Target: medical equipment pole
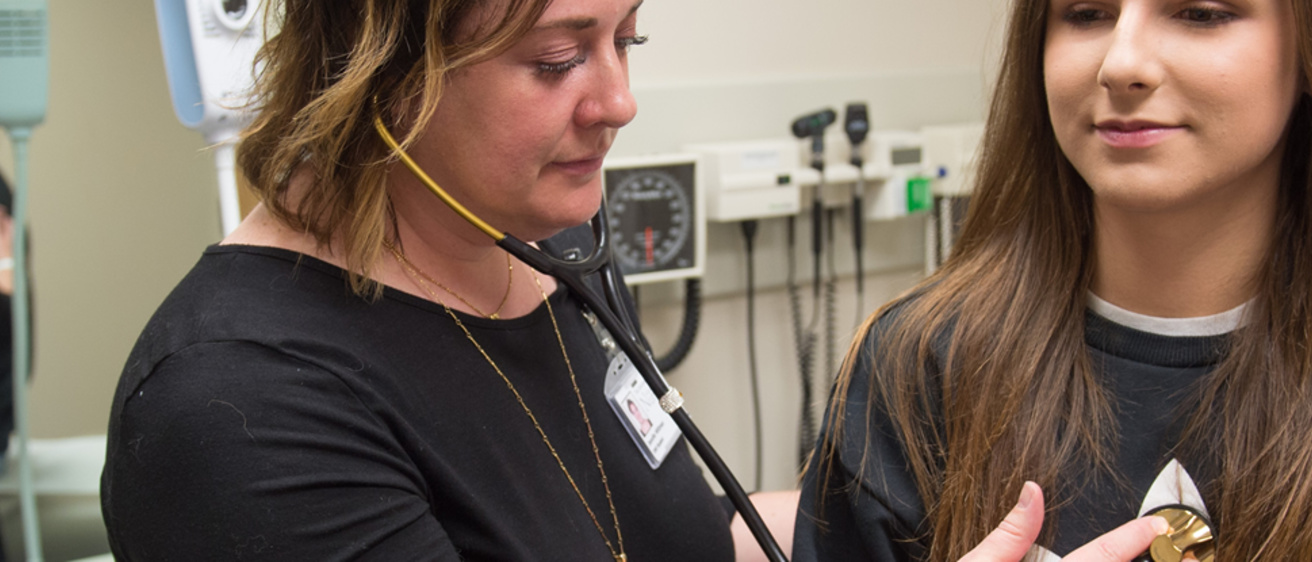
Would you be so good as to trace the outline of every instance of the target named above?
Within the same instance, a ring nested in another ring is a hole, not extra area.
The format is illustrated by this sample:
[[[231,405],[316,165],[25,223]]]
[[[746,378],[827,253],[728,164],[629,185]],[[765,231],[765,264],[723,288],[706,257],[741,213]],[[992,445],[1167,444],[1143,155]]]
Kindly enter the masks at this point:
[[[0,43],[9,48],[0,50],[0,125],[7,129],[12,140],[15,154],[16,179],[12,221],[13,286],[11,317],[13,333],[13,384],[14,418],[18,449],[19,491],[24,539],[28,562],[41,562],[43,558],[29,450],[29,429],[27,387],[31,358],[27,244],[28,143],[33,128],[43,122],[47,107],[49,75],[49,37],[47,7],[45,0],[0,0],[0,23],[9,30],[9,42],[0,39]]]

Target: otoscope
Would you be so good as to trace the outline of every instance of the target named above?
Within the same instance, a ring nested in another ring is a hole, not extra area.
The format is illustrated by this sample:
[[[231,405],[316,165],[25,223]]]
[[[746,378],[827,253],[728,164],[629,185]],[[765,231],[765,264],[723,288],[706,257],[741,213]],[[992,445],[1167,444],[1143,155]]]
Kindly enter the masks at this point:
[[[803,462],[813,445],[816,432],[812,398],[813,363],[817,338],[815,330],[820,315],[821,267],[823,252],[824,220],[823,202],[824,174],[824,135],[826,128],[836,122],[836,112],[829,108],[797,118],[791,125],[793,134],[800,139],[811,138],[810,166],[820,172],[820,180],[813,193],[812,208],[813,276],[813,297],[815,304],[811,321],[806,326],[802,325],[800,300],[793,277],[793,262],[795,234],[795,217],[788,217],[789,235],[789,295],[798,350],[799,376],[801,380],[801,405],[798,448],[799,462]]]
[[[798,139],[811,138],[811,158],[810,165],[820,173],[820,180],[813,193],[812,207],[814,270],[814,292],[818,297],[822,253],[823,247],[823,188],[825,183],[824,176],[824,138],[825,130],[836,121],[836,112],[831,109],[826,109],[797,118],[792,124],[792,132]]]
[[[851,164],[855,166],[858,174],[852,195],[852,228],[856,271],[858,323],[864,315],[863,220],[863,194],[865,190],[864,163],[861,147],[870,129],[866,103],[854,102],[846,106],[844,128],[851,145]]]

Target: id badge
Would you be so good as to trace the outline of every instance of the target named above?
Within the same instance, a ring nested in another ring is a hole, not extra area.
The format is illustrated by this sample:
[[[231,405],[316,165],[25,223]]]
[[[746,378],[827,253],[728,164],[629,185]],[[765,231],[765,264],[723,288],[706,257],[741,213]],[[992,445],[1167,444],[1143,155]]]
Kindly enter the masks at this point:
[[[659,468],[681,435],[681,431],[670,415],[661,408],[658,399],[625,354],[620,352],[612,359],[606,376],[605,391],[610,406],[649,465],[653,470]]]

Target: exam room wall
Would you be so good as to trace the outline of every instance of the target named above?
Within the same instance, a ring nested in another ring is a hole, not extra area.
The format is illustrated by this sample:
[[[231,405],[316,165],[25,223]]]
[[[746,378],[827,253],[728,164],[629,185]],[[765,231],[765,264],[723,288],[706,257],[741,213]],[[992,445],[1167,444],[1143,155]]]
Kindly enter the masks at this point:
[[[103,433],[117,376],[136,336],[153,311],[207,245],[219,239],[213,158],[198,135],[181,127],[172,114],[151,2],[51,2],[51,111],[31,144],[31,210],[37,349],[31,397],[32,431],[37,438]],[[633,86],[642,110],[616,146],[616,155],[675,151],[682,142],[744,139],[783,135],[792,116],[821,105],[871,98],[876,123],[902,126],[979,119],[1005,0],[713,0],[657,0],[644,5],[640,26],[652,43],[633,51]],[[690,397],[693,413],[741,477],[750,481],[751,447],[743,329],[742,260],[734,251],[736,228],[712,228],[721,241],[713,242],[708,319],[686,365],[670,376]],[[758,266],[768,284],[758,304],[758,332],[768,424],[767,488],[791,485],[797,404],[788,382],[795,379],[785,301],[777,286],[783,272],[782,232],[777,224],[764,225]],[[888,298],[917,278],[919,237],[915,220],[874,227],[870,249],[867,306]],[[652,287],[646,326],[658,343],[677,330],[678,319]],[[711,105],[729,102],[747,87],[753,95],[720,119],[705,119],[680,96],[704,97]],[[945,96],[896,96],[896,91],[918,92],[917,84],[949,84]],[[0,164],[12,178],[13,164],[7,140],[0,139]],[[850,295],[850,280],[845,279],[839,293]],[[843,320],[841,333],[850,333],[851,321]]]
[[[35,438],[104,433],[117,376],[136,337],[152,311],[197,258],[202,247],[217,240],[218,224],[212,156],[204,151],[202,138],[179,125],[172,113],[151,1],[118,2],[54,0],[49,3],[51,72],[49,108],[45,123],[35,130],[30,146],[30,208],[36,351],[30,397],[31,430]],[[6,139],[0,142],[0,167],[13,179],[12,153]]]

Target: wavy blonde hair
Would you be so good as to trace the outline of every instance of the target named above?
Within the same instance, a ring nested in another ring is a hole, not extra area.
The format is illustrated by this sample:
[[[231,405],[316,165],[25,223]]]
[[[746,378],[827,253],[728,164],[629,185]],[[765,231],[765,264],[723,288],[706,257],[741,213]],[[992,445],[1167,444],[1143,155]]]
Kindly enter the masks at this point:
[[[1017,0],[1013,6],[999,77],[987,121],[977,182],[966,222],[951,259],[939,272],[870,317],[848,356],[854,356],[868,331],[893,307],[900,307],[883,329],[874,372],[854,372],[849,358],[833,395],[828,422],[834,429],[819,446],[821,502],[844,430],[866,431],[842,426],[848,388],[854,376],[870,379],[869,408],[885,411],[907,449],[909,468],[927,508],[929,560],[955,561],[972,549],[1010,510],[1025,480],[1035,480],[1049,493],[1049,508],[1067,502],[1091,473],[1117,477],[1112,461],[1119,433],[1110,396],[1092,366],[1084,339],[1085,299],[1092,277],[1093,198],[1087,185],[1059,149],[1048,114],[1042,68],[1049,0]],[[1181,441],[1181,451],[1216,460],[1220,479],[1203,493],[1219,498],[1218,560],[1312,560],[1312,352],[1312,174],[1312,82],[1312,0],[1292,0],[1304,90],[1290,118],[1282,162],[1279,209],[1267,255],[1255,277],[1248,325],[1230,336],[1224,359],[1198,389],[1197,403]],[[944,356],[937,354],[944,336],[950,341]]]
[[[382,251],[391,210],[384,179],[394,159],[373,128],[373,116],[414,116],[404,122],[389,118],[391,129],[405,131],[402,147],[409,146],[432,116],[451,73],[501,53],[525,35],[544,12],[549,0],[275,0],[266,13],[273,19],[267,29],[280,29],[261,49],[257,58],[262,65],[252,102],[259,115],[246,130],[237,152],[237,164],[271,214],[292,229],[311,234],[322,248],[340,236],[352,290],[361,295],[378,296],[382,286],[368,277]],[[293,177],[309,178],[310,188],[291,199],[289,189]],[[499,5],[499,13],[486,13]]]

